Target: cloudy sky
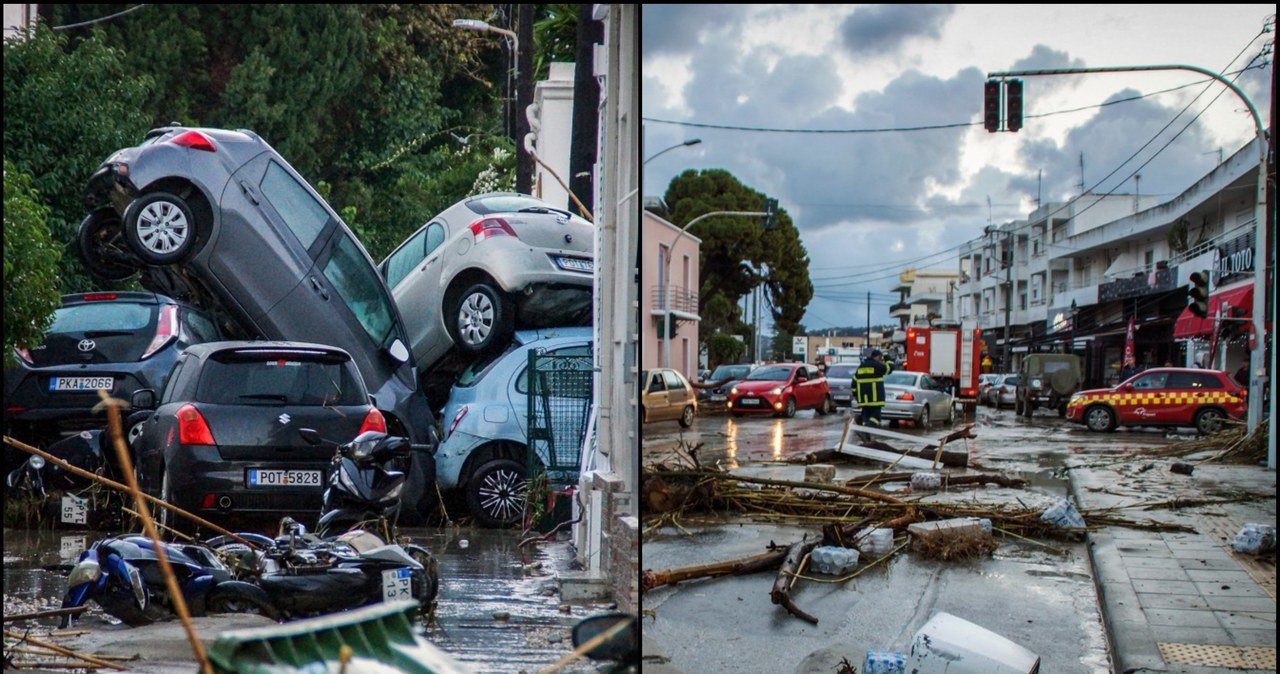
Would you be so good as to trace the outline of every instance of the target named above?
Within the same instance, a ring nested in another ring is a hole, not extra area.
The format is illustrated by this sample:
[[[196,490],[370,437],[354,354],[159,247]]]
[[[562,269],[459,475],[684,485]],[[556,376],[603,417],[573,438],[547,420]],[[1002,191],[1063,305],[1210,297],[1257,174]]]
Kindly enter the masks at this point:
[[[1187,64],[1230,76],[1251,64],[1236,80],[1269,124],[1275,5],[1018,5],[644,5],[642,47],[644,136],[644,195],[661,197],[672,177],[687,169],[726,169],[749,187],[775,197],[796,222],[809,254],[816,293],[803,323],[812,329],[865,323],[867,291],[872,293],[872,322],[888,324],[889,293],[902,266],[956,269],[955,247],[981,234],[983,226],[1025,218],[1037,203],[1068,200],[1085,189],[1098,193],[1176,196],[1253,138],[1255,126],[1244,104],[1226,88],[1190,71],[1025,77],[1024,129],[1016,133],[987,133],[982,126],[982,89],[988,73],[1006,70]],[[654,156],[665,148],[694,137],[703,142]]]

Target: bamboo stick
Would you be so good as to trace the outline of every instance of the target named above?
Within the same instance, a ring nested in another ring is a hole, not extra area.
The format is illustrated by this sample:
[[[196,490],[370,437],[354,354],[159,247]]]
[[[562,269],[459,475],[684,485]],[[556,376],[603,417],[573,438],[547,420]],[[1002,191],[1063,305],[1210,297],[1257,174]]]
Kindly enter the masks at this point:
[[[82,654],[67,648],[54,644],[35,639],[29,636],[16,633],[5,628],[4,636],[14,639],[21,643],[27,643],[50,650],[58,654],[82,660],[98,666],[123,671],[128,668],[88,655]]]
[[[3,623],[9,623],[23,620],[36,619],[48,617],[57,617],[70,614],[78,614],[87,610],[88,606],[80,606],[78,607],[54,609],[40,612],[12,615],[7,615],[3,617]]]

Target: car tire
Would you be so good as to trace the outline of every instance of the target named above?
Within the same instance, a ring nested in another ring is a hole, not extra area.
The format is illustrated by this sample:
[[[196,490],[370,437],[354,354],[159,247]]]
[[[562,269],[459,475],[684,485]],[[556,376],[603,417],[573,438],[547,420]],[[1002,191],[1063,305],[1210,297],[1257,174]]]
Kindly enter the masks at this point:
[[[195,530],[194,524],[187,518],[178,516],[175,512],[167,508],[160,508],[159,520],[161,524],[175,531],[191,536]],[[174,490],[167,469],[162,469],[161,490],[161,500],[172,505],[177,505],[173,500]]]
[[[1116,418],[1115,414],[1111,409],[1104,405],[1095,405],[1085,410],[1083,417],[1087,428],[1096,432],[1108,432],[1116,429]]]
[[[929,404],[926,402],[919,416],[916,421],[916,426],[920,428],[927,429],[931,426],[931,417]]]
[[[1225,416],[1222,411],[1216,408],[1204,408],[1197,412],[1194,418],[1194,422],[1197,432],[1201,435],[1209,435],[1222,429]]]
[[[503,293],[486,281],[472,285],[457,295],[446,317],[446,324],[451,338],[464,352],[474,355],[483,354],[508,343],[514,330],[513,308]]]
[[[197,225],[192,211],[184,199],[170,192],[158,191],[145,194],[134,200],[127,208],[124,216],[125,232],[129,245],[145,264],[159,266],[183,262],[194,249],[197,237]]]
[[[695,408],[691,405],[687,405],[683,410],[679,420],[680,427],[687,428],[692,427],[695,415]]]
[[[96,279],[107,282],[117,282],[128,278],[138,271],[138,266],[133,259],[133,255],[124,237],[122,220],[111,208],[95,210],[85,217],[80,226],[77,235],[77,246],[80,258],[86,270]]]
[[[829,396],[825,396],[817,411],[818,415],[825,416],[830,414],[835,410],[835,405],[831,397]]]
[[[648,416],[647,409],[641,406],[641,423],[644,424],[648,423]]]
[[[527,487],[526,476],[526,467],[511,459],[494,459],[479,466],[468,479],[465,490],[466,502],[469,510],[478,523],[489,528],[504,528],[520,522],[524,513],[524,500]]]
[[[280,613],[262,588],[247,582],[239,581],[225,581],[216,585],[210,592],[205,601],[205,608],[207,613],[227,613],[261,615],[277,622],[281,620]]]
[[[796,411],[796,405],[794,397],[788,397],[782,413],[782,416],[786,418],[794,418]]]
[[[953,400],[948,403],[948,413],[945,419],[945,424],[949,426],[954,424],[955,418],[955,404]]]

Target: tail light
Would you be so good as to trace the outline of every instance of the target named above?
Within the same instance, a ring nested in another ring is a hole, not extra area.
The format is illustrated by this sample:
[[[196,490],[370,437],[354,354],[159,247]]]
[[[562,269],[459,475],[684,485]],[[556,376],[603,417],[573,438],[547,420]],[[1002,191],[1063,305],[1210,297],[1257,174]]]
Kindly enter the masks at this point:
[[[24,361],[29,364],[34,364],[33,360],[29,352],[26,348],[17,347],[13,350],[17,356]]]
[[[479,220],[471,224],[470,228],[476,243],[495,236],[510,236],[518,238],[516,233],[505,219],[494,217]]]
[[[384,417],[378,409],[373,408],[366,416],[357,434],[358,435],[367,431],[374,431],[383,433],[387,432],[386,422]]]
[[[201,500],[201,509],[211,509],[215,507],[216,501],[216,494],[212,493],[206,493]]]
[[[204,418],[193,405],[188,404],[180,408],[176,414],[179,432],[179,443],[185,445],[214,445],[215,443],[208,425]]]
[[[915,396],[908,392],[904,392],[898,396],[898,400],[913,401]]]
[[[452,435],[454,431],[462,420],[467,414],[469,410],[467,406],[462,406],[456,414],[451,423],[446,436],[446,439]]]
[[[183,133],[168,141],[181,147],[210,152],[216,152],[216,148],[208,137],[197,131],[192,130]]]
[[[1002,385],[1001,387],[1000,385],[999,390],[998,390],[1000,394],[1004,394],[1008,393],[1008,391],[1006,387]]]
[[[141,358],[146,359],[164,347],[177,337],[177,305],[168,304],[161,307],[158,319],[156,333],[151,342],[143,354]]]

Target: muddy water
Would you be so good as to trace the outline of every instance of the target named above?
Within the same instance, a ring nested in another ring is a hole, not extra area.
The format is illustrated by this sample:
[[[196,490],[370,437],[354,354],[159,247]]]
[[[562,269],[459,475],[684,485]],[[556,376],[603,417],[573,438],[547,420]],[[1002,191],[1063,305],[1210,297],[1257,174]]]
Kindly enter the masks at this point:
[[[571,605],[569,614],[561,611],[556,574],[569,569],[573,557],[568,543],[552,542],[518,548],[519,532],[468,528],[447,529],[406,529],[401,532],[428,546],[438,558],[441,586],[436,624],[427,628],[427,636],[434,644],[477,673],[539,672],[572,650],[570,630],[582,617],[609,610],[605,603]],[[8,529],[4,530],[4,611],[6,615],[58,607],[66,588],[66,578],[57,572],[42,570],[43,566],[73,563],[85,546],[105,535],[91,532]],[[115,621],[93,604],[79,626],[106,628]],[[595,672],[594,663],[579,661],[560,671],[571,672]],[[56,618],[43,621],[48,627],[56,626]],[[151,626],[130,631],[149,630]]]

